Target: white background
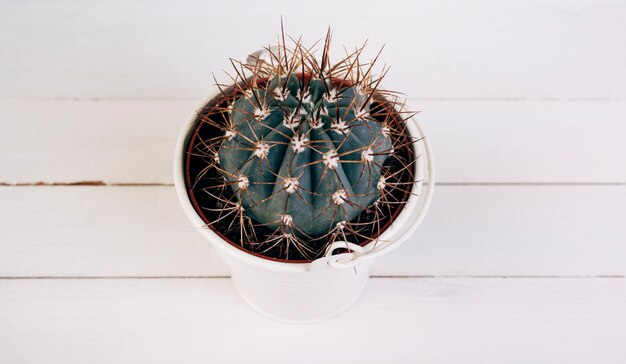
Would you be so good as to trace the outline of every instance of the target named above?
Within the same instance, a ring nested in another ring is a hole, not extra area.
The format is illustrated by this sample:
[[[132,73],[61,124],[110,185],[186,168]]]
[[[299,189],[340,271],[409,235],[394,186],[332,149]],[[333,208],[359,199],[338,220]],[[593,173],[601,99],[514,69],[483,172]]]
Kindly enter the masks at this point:
[[[220,363],[237,362],[482,363],[625,363],[626,355],[626,3],[614,1],[307,1],[77,1],[0,1],[0,363]],[[223,81],[229,57],[240,58],[276,40],[282,13],[288,33],[312,41],[322,38],[329,24],[334,30],[335,54],[369,40],[368,56],[386,44],[381,60],[392,66],[384,87],[404,92],[435,148],[439,183],[430,213],[410,242],[375,264],[371,281],[362,298],[348,312],[323,323],[302,326],[277,323],[255,313],[236,295],[223,262],[184,218],[172,188],[171,159],[178,130],[212,83],[212,72]]]

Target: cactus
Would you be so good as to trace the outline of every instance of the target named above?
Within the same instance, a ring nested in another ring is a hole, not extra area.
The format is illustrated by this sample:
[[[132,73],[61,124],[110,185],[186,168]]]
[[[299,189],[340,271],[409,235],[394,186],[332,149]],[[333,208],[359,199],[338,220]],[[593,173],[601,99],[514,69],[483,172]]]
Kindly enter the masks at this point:
[[[238,244],[260,254],[279,249],[278,258],[289,259],[290,247],[295,247],[300,257],[309,260],[321,254],[326,246],[337,240],[364,242],[381,232],[381,222],[389,221],[401,205],[413,182],[412,169],[413,160],[407,160],[406,155],[412,156],[411,142],[401,123],[413,114],[401,119],[401,105],[392,92],[377,90],[385,70],[376,78],[372,70],[376,59],[370,63],[359,61],[360,48],[335,65],[330,65],[328,54],[330,33],[326,37],[321,61],[298,42],[291,49],[284,44],[267,50],[265,60],[259,57],[248,63],[233,63],[236,71],[231,88],[221,85],[223,96],[220,102],[207,106],[200,119],[220,134],[193,145],[195,155],[209,163],[196,178],[196,184],[212,172],[217,177],[203,182],[204,190],[214,202],[216,206],[201,206],[217,217],[210,225],[219,224],[228,231],[238,229]],[[397,153],[398,148],[404,150],[405,157]]]
[[[294,75],[285,78],[274,74],[266,88],[254,87],[234,101],[230,115],[233,129],[219,149],[218,155],[223,173],[248,216],[271,229],[281,229],[283,233],[309,237],[319,237],[333,228],[336,224],[352,220],[380,197],[381,169],[392,148],[391,138],[382,131],[383,125],[368,118],[369,110],[363,94],[354,86],[337,88],[330,82],[315,78],[302,80]]]

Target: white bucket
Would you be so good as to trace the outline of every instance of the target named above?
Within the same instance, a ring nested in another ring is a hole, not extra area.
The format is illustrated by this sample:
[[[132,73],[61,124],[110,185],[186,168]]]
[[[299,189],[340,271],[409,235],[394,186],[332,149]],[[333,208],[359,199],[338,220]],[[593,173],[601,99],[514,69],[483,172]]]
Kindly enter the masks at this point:
[[[261,313],[278,320],[293,322],[309,322],[321,320],[332,316],[346,309],[358,299],[368,280],[370,268],[375,258],[384,254],[399,246],[414,232],[425,216],[432,197],[434,186],[434,167],[432,153],[428,142],[420,126],[414,118],[407,121],[407,128],[412,137],[419,140],[414,144],[417,160],[415,167],[416,182],[413,186],[412,193],[407,203],[390,226],[376,239],[363,247],[348,243],[351,253],[333,254],[335,248],[346,248],[346,242],[336,242],[328,250],[326,256],[309,263],[290,263],[274,261],[255,256],[235,247],[220,237],[207,225],[196,212],[189,198],[186,187],[184,173],[184,164],[187,142],[196,125],[197,113],[193,112],[182,129],[177,142],[174,159],[174,176],[176,191],[180,202],[187,216],[204,237],[211,242],[219,254],[229,265],[233,282],[238,291],[248,304]],[[207,103],[220,95],[219,89],[215,86],[200,107],[204,107]]]

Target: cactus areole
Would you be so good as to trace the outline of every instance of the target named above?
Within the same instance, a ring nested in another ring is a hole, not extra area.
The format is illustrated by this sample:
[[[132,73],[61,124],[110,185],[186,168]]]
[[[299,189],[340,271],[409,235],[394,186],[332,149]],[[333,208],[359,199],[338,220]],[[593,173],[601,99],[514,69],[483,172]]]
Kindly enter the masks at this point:
[[[325,46],[321,63],[301,46],[270,53],[270,59],[252,64],[241,64],[230,85],[220,85],[221,95],[211,100],[198,112],[197,126],[189,136],[185,164],[188,193],[196,210],[210,228],[232,244],[253,254],[270,259],[294,262],[310,261],[322,255],[326,246],[336,241],[348,241],[362,245],[376,238],[393,220],[409,197],[413,183],[414,155],[411,138],[403,124],[411,115],[404,115],[400,104],[389,93],[377,90],[379,80],[372,75],[371,66],[364,70],[357,56],[350,56],[331,68]]]

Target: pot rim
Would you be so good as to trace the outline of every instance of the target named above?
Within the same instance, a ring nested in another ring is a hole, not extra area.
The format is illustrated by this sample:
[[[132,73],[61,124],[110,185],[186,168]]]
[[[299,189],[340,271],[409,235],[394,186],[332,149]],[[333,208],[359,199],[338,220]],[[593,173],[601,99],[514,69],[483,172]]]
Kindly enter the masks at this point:
[[[376,257],[398,247],[417,229],[424,217],[429,207],[434,187],[434,164],[431,148],[421,127],[414,116],[405,121],[410,136],[420,136],[413,144],[416,156],[415,171],[415,181],[406,204],[401,210],[389,227],[376,238],[363,246],[365,253],[350,262],[355,262],[359,259]],[[271,260],[251,254],[232,245],[207,226],[195,209],[188,195],[185,179],[184,166],[187,140],[191,132],[195,129],[197,118],[197,111],[221,94],[220,88],[216,85],[212,85],[208,94],[190,115],[180,131],[174,152],[173,173],[175,188],[180,204],[188,218],[203,237],[212,243],[221,253],[225,253],[234,258],[257,267],[275,271],[297,273],[307,272],[316,263],[329,259],[322,257],[310,262],[287,262]],[[421,193],[427,173],[428,177],[427,190],[424,197]],[[422,207],[418,209],[419,200],[422,200]]]

